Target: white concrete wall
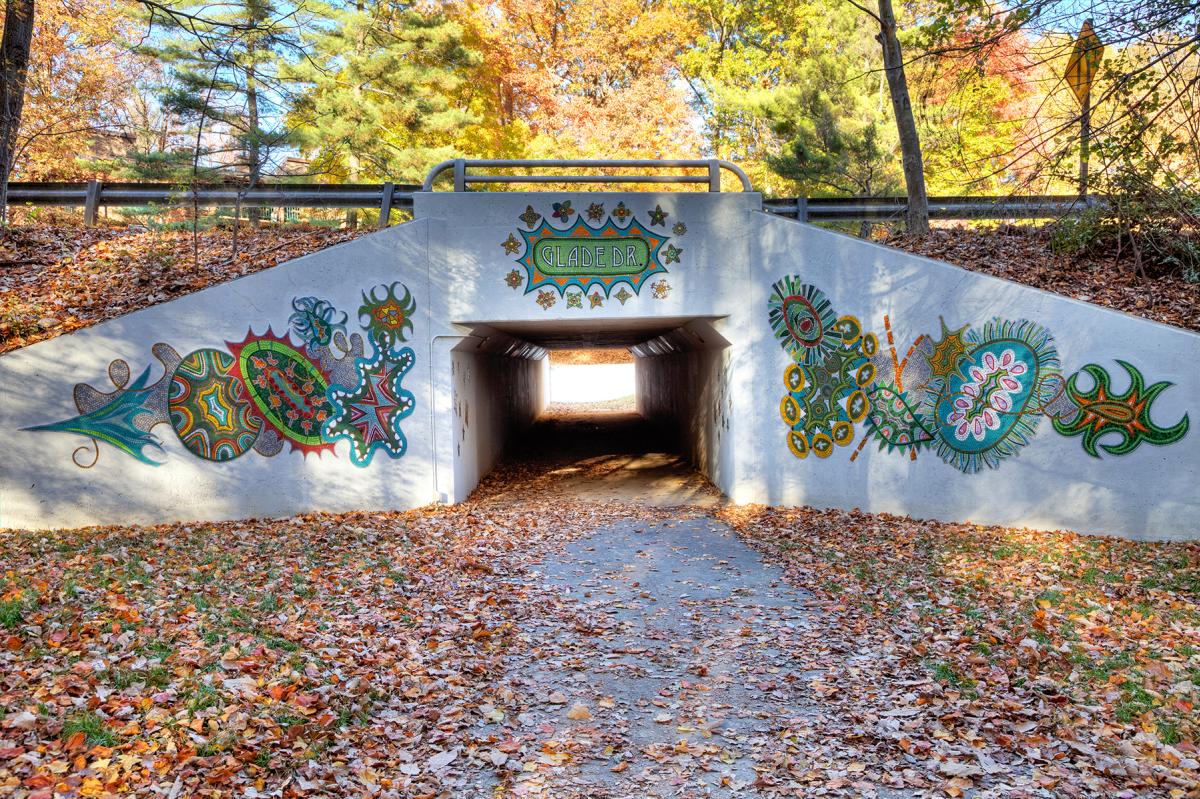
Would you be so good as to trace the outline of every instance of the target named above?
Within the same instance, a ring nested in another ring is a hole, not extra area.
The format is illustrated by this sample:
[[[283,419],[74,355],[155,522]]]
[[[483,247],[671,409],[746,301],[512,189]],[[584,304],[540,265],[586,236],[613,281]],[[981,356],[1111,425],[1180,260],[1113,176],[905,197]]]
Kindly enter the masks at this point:
[[[881,353],[888,353],[883,316],[889,317],[900,359],[921,333],[941,340],[940,317],[951,330],[969,324],[978,331],[992,317],[1035,322],[1050,331],[1065,375],[1070,376],[1087,364],[1099,364],[1112,378],[1112,392],[1123,393],[1131,382],[1115,359],[1125,360],[1141,371],[1146,387],[1161,380],[1172,382],[1150,404],[1150,417],[1157,425],[1169,428],[1188,414],[1194,425],[1200,405],[1200,336],[1066,298],[794,222],[757,213],[751,259],[754,320],[741,357],[736,353],[732,390],[738,422],[737,479],[732,494],[735,501],[831,506],[908,514],[912,516],[1115,534],[1138,538],[1197,538],[1200,532],[1200,440],[1193,429],[1175,443],[1159,446],[1144,442],[1128,454],[1093,457],[1083,451],[1080,438],[1057,434],[1048,418],[1041,418],[1028,444],[996,465],[968,474],[943,461],[935,451],[921,451],[914,460],[869,442],[853,462],[849,457],[867,431],[857,424],[854,441],[825,458],[792,456],[786,441],[787,426],[780,414],[784,370],[793,361],[778,343],[767,317],[772,283],[793,274],[827,294],[837,314],[853,315],[878,335]],[[1080,389],[1091,389],[1091,380],[1083,377]],[[1119,437],[1108,436],[1099,443],[1114,443]]]
[[[453,459],[454,478],[452,499],[456,502],[465,500],[501,456],[508,441],[528,427],[545,408],[547,393],[547,358],[514,357],[474,351],[468,348],[452,351],[451,364],[453,383],[452,404],[454,424]]]
[[[637,408],[639,413],[669,433],[683,454],[720,489],[727,493],[733,488],[732,456],[730,430],[732,402],[727,389],[729,366],[728,342],[707,322],[697,321],[633,348],[636,360]]]
[[[338,510],[412,507],[435,500],[430,392],[429,297],[426,268],[427,223],[420,220],[314,254],[262,272],[6,354],[0,362],[0,527],[50,527],[105,523],[140,523],[285,515],[313,509]],[[241,342],[249,331],[288,336],[293,297],[322,297],[348,316],[347,333],[362,333],[356,321],[364,290],[403,281],[417,302],[408,344],[415,352],[415,364],[402,383],[416,398],[415,410],[401,422],[408,452],[394,459],[377,450],[365,469],[352,464],[347,441],[337,441],[332,451],[306,455],[284,448],[271,458],[250,451],[224,463],[201,459],[185,449],[169,423],[156,424],[151,431],[162,443],[162,452],[145,451],[163,464],[150,466],[101,441],[98,460],[90,469],[76,466],[71,457],[87,465],[95,455],[87,437],[67,432],[28,431],[22,428],[68,419],[80,413],[72,399],[72,386],[85,382],[106,393],[115,390],[106,375],[111,360],[125,359],[134,379],[149,365],[152,384],[165,372],[150,350],[158,342],[170,345],[181,357],[201,348],[228,349],[225,342]]]
[[[884,320],[889,318],[900,358],[922,333],[941,341],[942,326],[980,331],[992,317],[1028,321],[1050,331],[1064,376],[1094,363],[1112,378],[1112,391],[1121,394],[1130,382],[1114,359],[1132,363],[1150,385],[1169,380],[1148,403],[1150,421],[1166,428],[1200,407],[1200,336],[764,214],[754,194],[481,193],[418,195],[415,204],[418,221],[0,357],[0,525],[41,527],[102,522],[143,522],[288,514],[312,509],[395,508],[463,498],[496,459],[506,432],[520,427],[545,405],[548,363],[535,350],[495,331],[573,319],[582,331],[594,323],[630,329],[682,329],[643,351],[643,408],[680,426],[701,469],[737,501],[851,507],[932,517],[1158,538],[1200,537],[1200,450],[1194,430],[1170,445],[1142,444],[1126,454],[1089,456],[1078,438],[1056,434],[1049,418],[1022,415],[1032,431],[1020,451],[968,474],[927,449],[913,459],[870,443],[851,459],[869,429],[863,421],[853,425],[853,440],[824,457],[793,457],[780,411],[785,371],[794,358],[781,347],[768,318],[772,284],[788,275],[823,292],[837,315],[854,315],[888,353]],[[110,360],[126,360],[135,379],[148,364],[152,384],[165,373],[150,351],[156,343],[168,344],[181,356],[273,330],[278,337],[288,330],[293,298],[318,296],[349,315],[346,331],[353,332],[363,292],[400,280],[417,301],[410,341],[416,364],[403,380],[417,407],[402,423],[408,452],[394,459],[379,451],[364,469],[353,464],[345,440],[319,454],[249,452],[227,462],[205,461],[187,452],[167,422],[152,428],[162,443],[161,466],[150,466],[102,441],[96,466],[82,469],[94,456],[89,438],[71,433],[25,430],[78,415],[71,387],[80,382],[112,392],[106,373]],[[566,285],[526,292],[530,273],[520,265],[533,233],[546,221],[556,230],[576,229],[594,206],[600,209],[597,225],[638,226],[648,237],[662,240],[664,270],[620,300],[621,280],[611,281],[595,305]]]

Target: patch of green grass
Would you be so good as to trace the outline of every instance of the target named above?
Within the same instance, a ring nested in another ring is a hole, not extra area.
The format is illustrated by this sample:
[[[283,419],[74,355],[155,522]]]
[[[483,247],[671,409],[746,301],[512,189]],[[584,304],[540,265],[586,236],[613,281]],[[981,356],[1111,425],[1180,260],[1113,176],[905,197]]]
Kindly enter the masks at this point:
[[[1177,743],[1181,740],[1182,736],[1176,723],[1172,721],[1160,721],[1156,724],[1159,739],[1166,745],[1173,745]]]
[[[66,740],[78,732],[84,732],[88,745],[100,745],[111,747],[116,745],[118,739],[106,726],[103,718],[93,712],[82,712],[67,719],[62,728],[62,737]]]
[[[171,682],[171,676],[169,671],[165,666],[159,665],[150,667],[145,673],[144,678],[145,682],[149,685],[156,688],[165,688]]]
[[[1065,598],[1065,594],[1057,590],[1050,589],[1040,592],[1035,599],[1035,602],[1048,602],[1050,605],[1055,606],[1062,603]]]
[[[196,749],[198,757],[210,757],[226,751],[236,742],[237,736],[231,732],[226,732],[213,735]]]
[[[277,649],[288,652],[294,652],[300,649],[300,646],[294,642],[276,635],[270,635],[263,638],[264,643],[273,649]]]
[[[264,748],[258,752],[252,761],[257,766],[264,769],[268,768],[271,757],[271,751]]]
[[[123,690],[142,681],[142,674],[134,669],[113,668],[108,670],[106,674],[108,684],[117,690]]]
[[[1084,674],[1090,679],[1105,682],[1112,673],[1133,667],[1135,663],[1133,656],[1127,652],[1121,652],[1096,662],[1081,652],[1079,656],[1080,660],[1079,665],[1084,666]]]
[[[1155,705],[1154,699],[1142,686],[1127,683],[1122,695],[1122,701],[1116,705],[1114,713],[1117,720],[1126,723],[1142,716],[1154,709]]]
[[[258,602],[258,610],[269,613],[277,612],[281,608],[282,604],[279,598],[274,594],[267,594]]]
[[[165,661],[174,654],[174,648],[170,642],[162,639],[156,639],[145,645],[144,650],[149,654]]]
[[[202,683],[197,685],[188,698],[186,703],[186,707],[190,715],[194,715],[207,709],[220,705],[220,699],[216,690],[210,685]]]
[[[23,603],[18,599],[13,599],[0,602],[0,625],[10,630],[15,629],[23,623],[24,619],[24,612]]]
[[[274,716],[274,720],[283,728],[287,728],[305,723],[303,718],[285,711]]]

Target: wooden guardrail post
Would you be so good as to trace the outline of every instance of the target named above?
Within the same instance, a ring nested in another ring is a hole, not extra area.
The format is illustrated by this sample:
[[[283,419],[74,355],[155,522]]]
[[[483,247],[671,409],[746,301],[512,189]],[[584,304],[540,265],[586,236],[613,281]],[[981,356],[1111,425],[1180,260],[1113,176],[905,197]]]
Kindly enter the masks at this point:
[[[94,179],[89,181],[86,188],[84,208],[84,223],[85,227],[94,227],[96,223],[97,212],[102,188],[102,182]]]
[[[377,229],[383,229],[387,227],[390,219],[390,214],[392,206],[394,190],[394,184],[386,181],[383,185]]]

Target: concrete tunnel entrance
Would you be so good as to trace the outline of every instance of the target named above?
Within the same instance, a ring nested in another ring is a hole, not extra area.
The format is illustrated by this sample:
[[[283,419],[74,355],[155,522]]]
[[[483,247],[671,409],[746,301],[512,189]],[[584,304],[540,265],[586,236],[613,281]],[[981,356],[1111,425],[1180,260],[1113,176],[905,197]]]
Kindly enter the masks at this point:
[[[451,352],[453,386],[451,405],[455,422],[454,463],[455,502],[464,499],[491,470],[501,465],[509,469],[534,470],[584,500],[631,499],[658,505],[712,503],[720,497],[708,483],[720,485],[722,439],[729,424],[725,381],[728,342],[720,333],[720,317],[661,317],[600,320],[507,321],[460,323],[469,333]],[[551,357],[554,352],[603,349],[628,353],[634,366],[633,401],[622,406],[590,402],[576,391],[573,404],[550,404]]]

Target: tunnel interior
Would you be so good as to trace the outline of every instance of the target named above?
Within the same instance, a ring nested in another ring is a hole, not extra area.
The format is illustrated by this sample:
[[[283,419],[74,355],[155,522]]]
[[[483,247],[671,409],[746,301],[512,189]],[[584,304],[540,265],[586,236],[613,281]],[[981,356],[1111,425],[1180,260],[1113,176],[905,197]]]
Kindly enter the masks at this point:
[[[459,323],[469,332],[452,351],[452,403],[456,425],[454,451],[455,502],[465,499],[487,474],[497,467],[541,476],[588,499],[621,498],[659,504],[694,504],[701,495],[718,496],[724,480],[724,443],[729,424],[725,381],[728,341],[720,333],[721,317],[659,317],[610,320],[574,320]],[[616,357],[565,357],[599,351]],[[632,378],[615,363],[632,362]],[[591,373],[580,362],[600,360]]]

